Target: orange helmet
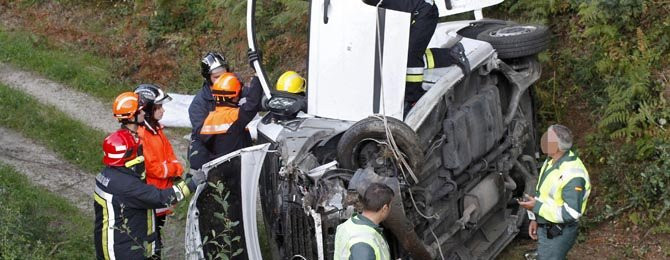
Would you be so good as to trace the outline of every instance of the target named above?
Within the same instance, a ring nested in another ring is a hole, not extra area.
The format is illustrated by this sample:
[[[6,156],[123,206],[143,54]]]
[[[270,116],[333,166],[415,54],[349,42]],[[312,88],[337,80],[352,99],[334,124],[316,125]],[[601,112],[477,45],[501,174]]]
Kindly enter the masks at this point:
[[[212,86],[212,93],[216,100],[218,100],[217,96],[225,99],[229,99],[237,97],[240,93],[242,84],[236,76],[232,73],[225,73],[220,76]]]
[[[117,96],[113,104],[113,111],[114,117],[120,121],[134,119],[137,113],[141,108],[138,101],[138,95],[132,92],[125,92]]]

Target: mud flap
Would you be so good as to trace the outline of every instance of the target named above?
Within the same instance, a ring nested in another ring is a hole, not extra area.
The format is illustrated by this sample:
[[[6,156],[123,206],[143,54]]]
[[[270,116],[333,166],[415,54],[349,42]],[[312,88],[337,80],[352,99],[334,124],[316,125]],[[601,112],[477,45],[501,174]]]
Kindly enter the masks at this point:
[[[241,166],[240,173],[242,177],[241,181],[242,203],[244,230],[246,237],[246,250],[250,259],[262,259],[258,237],[256,222],[256,195],[258,192],[258,181],[260,176],[263,163],[270,144],[262,144],[238,150],[215,159],[203,165],[202,170],[207,174],[211,170],[219,165],[236,157],[241,155]],[[190,201],[187,214],[185,237],[185,258],[194,260],[205,259],[199,226],[199,214],[196,203],[199,196],[205,188],[206,182],[197,187],[197,189]]]

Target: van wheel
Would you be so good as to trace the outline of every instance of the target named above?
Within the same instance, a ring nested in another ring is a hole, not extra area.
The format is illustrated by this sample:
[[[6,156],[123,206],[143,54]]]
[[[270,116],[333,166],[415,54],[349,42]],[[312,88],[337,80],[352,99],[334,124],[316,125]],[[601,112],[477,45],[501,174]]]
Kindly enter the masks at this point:
[[[484,31],[496,28],[504,27],[505,25],[509,25],[513,24],[513,22],[501,20],[493,19],[483,19],[470,23],[470,25],[463,28],[456,33],[467,38],[476,39],[479,34]]]
[[[500,27],[486,30],[480,33],[477,37],[478,40],[489,42],[498,53],[498,57],[502,59],[517,58],[536,54],[546,50],[550,42],[550,32],[548,27],[540,25],[508,25]]]
[[[385,128],[383,120],[377,117],[368,117],[356,123],[345,132],[338,143],[337,152],[337,157],[341,167],[353,170],[366,167],[373,167],[376,173],[382,176],[391,177],[401,173],[397,171],[397,164],[387,140]],[[395,118],[387,117],[388,126],[398,147],[417,178],[420,180],[421,168],[424,158],[422,150],[419,146],[419,137],[411,128],[401,121]]]

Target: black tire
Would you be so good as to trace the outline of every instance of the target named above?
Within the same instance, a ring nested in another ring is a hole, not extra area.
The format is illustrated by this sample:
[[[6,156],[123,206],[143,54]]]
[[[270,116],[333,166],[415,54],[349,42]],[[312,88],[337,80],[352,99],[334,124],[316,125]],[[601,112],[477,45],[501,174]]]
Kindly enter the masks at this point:
[[[499,28],[512,23],[512,22],[502,20],[492,19],[484,19],[470,23],[470,25],[459,30],[457,33],[458,34],[464,37],[473,39],[477,39],[477,36],[482,32],[490,29]]]
[[[387,141],[384,123],[381,118],[373,117],[368,117],[356,123],[345,132],[338,143],[337,152],[337,157],[341,167],[348,169],[355,170],[361,167],[359,160],[360,144],[368,139],[372,139],[380,141]],[[411,128],[401,121],[395,118],[387,117],[388,126],[399,149],[406,155],[406,159],[419,181],[424,157],[422,150],[419,146],[419,137]]]
[[[504,59],[516,58],[534,55],[547,49],[550,43],[550,32],[548,27],[540,25],[508,25],[486,30],[480,33],[477,37],[478,40],[489,42],[497,52],[499,58]]]

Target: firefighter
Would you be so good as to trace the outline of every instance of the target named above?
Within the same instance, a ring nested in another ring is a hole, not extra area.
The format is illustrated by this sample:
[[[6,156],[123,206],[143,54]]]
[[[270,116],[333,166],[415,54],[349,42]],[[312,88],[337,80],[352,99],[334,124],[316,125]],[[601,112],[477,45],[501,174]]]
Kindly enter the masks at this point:
[[[185,182],[181,181],[165,189],[159,189],[143,182],[142,171],[136,167],[143,165],[144,156],[138,156],[140,146],[137,137],[133,132],[132,128],[136,129],[142,115],[138,100],[137,95],[131,92],[126,92],[117,97],[114,103],[114,114],[122,123],[121,129],[109,135],[103,142],[103,163],[105,167],[100,174],[96,176],[96,185],[94,191],[94,207],[95,215],[94,238],[97,259],[144,259],[155,255],[155,242],[156,236],[155,229],[154,208],[161,208],[174,203],[189,195],[198,185],[204,182],[206,177],[203,172],[193,172],[191,179]]]
[[[245,87],[244,91],[241,83],[235,74],[231,73],[224,73],[214,84],[210,90],[215,100],[215,110],[210,112],[204,121],[199,133],[198,138],[203,144],[208,153],[216,157],[250,146],[252,143],[251,137],[246,126],[255,116],[261,108],[262,90],[258,77],[253,77],[249,87]]]
[[[529,235],[535,240],[539,241],[537,253],[539,259],[565,259],[569,251],[575,243],[578,233],[578,221],[585,211],[591,189],[588,172],[579,157],[571,150],[573,138],[569,129],[562,125],[551,125],[542,138],[541,146],[543,153],[548,155],[541,169],[535,192],[535,197],[525,196],[526,199],[518,201],[520,205],[529,210],[529,216],[531,220],[529,228]]]
[[[189,117],[192,127],[191,142],[188,153],[190,169],[200,169],[202,165],[216,157],[204,146],[204,141],[200,139],[200,133],[205,120],[211,112],[215,111],[217,105],[212,90],[213,84],[219,77],[225,73],[230,73],[231,69],[225,57],[221,53],[210,52],[204,56],[201,62],[201,74],[204,79],[202,89],[197,93],[189,107]],[[253,69],[253,61],[260,60],[260,54],[250,49],[247,54],[249,63]],[[247,88],[244,87],[241,100],[245,100]],[[247,104],[245,108],[250,107]],[[257,78],[255,82],[259,82]]]
[[[379,7],[397,11],[406,12],[410,13],[412,21],[410,26],[409,45],[407,63],[405,98],[406,103],[413,105],[425,92],[422,87],[423,80],[424,62],[423,60],[425,51],[436,28],[438,20],[438,10],[432,0],[363,0],[364,3],[375,6],[381,1]]]
[[[423,81],[424,70],[451,66],[455,64],[461,68],[464,74],[470,73],[470,65],[466,55],[462,44],[458,42],[452,45],[441,48],[426,49],[434,33],[438,22],[439,14],[433,0],[384,0],[379,4],[380,0],[362,0],[366,4],[379,7],[397,11],[406,12],[411,14],[411,20],[407,61],[405,96],[406,108],[411,108],[421,97],[427,91],[422,87]],[[410,110],[406,109],[406,113]]]
[[[263,94],[261,85],[258,77],[253,77],[248,87],[244,87],[235,74],[227,72],[223,74],[215,81],[210,90],[215,102],[215,110],[210,112],[203,122],[197,137],[202,143],[204,149],[214,158],[252,145],[252,140],[249,132],[245,126],[253,119],[261,108],[261,101]],[[241,198],[241,179],[238,167],[230,167],[235,162],[229,162],[218,168],[212,170],[213,178],[221,179],[230,193],[228,199],[229,205],[227,217],[232,221],[239,221],[238,225],[233,228],[234,234],[240,236],[243,248],[245,239],[243,228]],[[233,259],[246,259],[246,252],[244,252]],[[238,170],[229,170],[232,168],[237,168]]]
[[[195,96],[189,107],[189,117],[192,127],[191,142],[188,153],[190,169],[200,169],[202,165],[211,160],[211,155],[204,146],[203,141],[199,139],[199,133],[203,125],[205,119],[211,111],[214,111],[216,106],[211,90],[212,85],[221,75],[230,71],[230,67],[227,60],[221,53],[211,52],[205,55],[201,61],[201,74],[204,80],[201,90]]]
[[[350,218],[350,219],[338,226],[336,232],[334,254],[333,259],[338,260],[366,260],[370,259],[385,260],[390,260],[390,254],[389,247],[383,235],[383,229],[378,225],[387,218],[391,211],[391,202],[394,196],[393,190],[385,184],[377,183],[372,183],[366,190],[362,198],[363,212]]]
[[[159,189],[165,189],[173,186],[173,181],[180,179],[183,173],[183,167],[177,159],[170,143],[162,130],[163,126],[159,122],[164,113],[163,105],[173,99],[158,86],[153,84],[140,84],[134,91],[138,96],[140,106],[144,112],[144,120],[138,130],[139,139],[142,146],[146,175],[146,183],[151,185]],[[156,223],[157,231],[156,244],[157,254],[160,258],[160,251],[162,247],[161,230],[165,223],[166,216],[172,212],[171,207],[165,207],[156,209]]]

